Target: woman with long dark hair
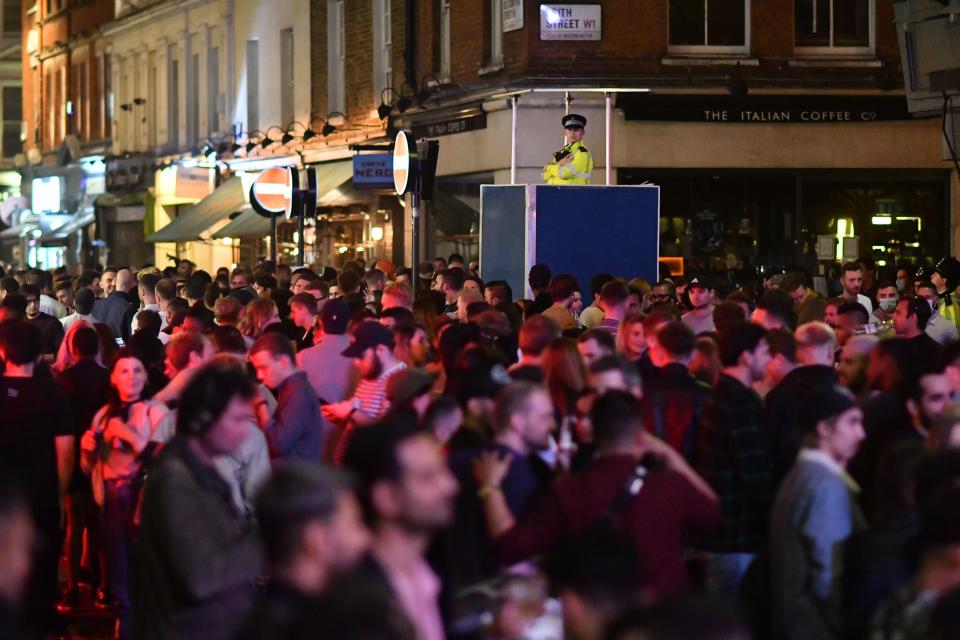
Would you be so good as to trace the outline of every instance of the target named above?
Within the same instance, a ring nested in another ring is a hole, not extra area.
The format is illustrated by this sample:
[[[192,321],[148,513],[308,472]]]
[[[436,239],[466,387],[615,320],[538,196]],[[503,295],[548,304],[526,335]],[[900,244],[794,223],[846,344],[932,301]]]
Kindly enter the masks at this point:
[[[121,637],[126,637],[130,610],[130,600],[128,588],[128,553],[132,540],[133,521],[140,481],[152,443],[162,443],[172,436],[168,418],[169,411],[165,405],[145,398],[144,391],[147,381],[147,372],[144,363],[131,351],[121,348],[110,370],[110,400],[96,414],[90,427],[81,439],[81,469],[91,477],[94,499],[100,509],[100,518],[109,576],[108,582],[119,609]],[[96,604],[106,607],[112,605],[112,597],[102,591],[97,594]]]

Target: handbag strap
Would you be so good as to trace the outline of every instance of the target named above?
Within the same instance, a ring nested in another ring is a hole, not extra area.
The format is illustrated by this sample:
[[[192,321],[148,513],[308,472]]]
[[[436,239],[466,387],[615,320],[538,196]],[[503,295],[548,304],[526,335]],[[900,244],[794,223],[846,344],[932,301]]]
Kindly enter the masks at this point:
[[[630,503],[640,492],[644,486],[648,471],[645,465],[641,460],[626,479],[612,502],[600,517],[598,524],[604,528],[613,528],[618,518]]]

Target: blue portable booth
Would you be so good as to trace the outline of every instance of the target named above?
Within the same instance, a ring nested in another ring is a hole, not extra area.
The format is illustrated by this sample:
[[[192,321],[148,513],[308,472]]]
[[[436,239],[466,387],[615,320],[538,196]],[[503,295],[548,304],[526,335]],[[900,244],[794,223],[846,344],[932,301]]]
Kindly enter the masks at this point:
[[[505,280],[510,284],[516,299],[529,296],[526,278],[531,266],[538,263],[546,264],[553,274],[570,273],[578,280],[586,304],[590,304],[589,281],[596,273],[605,272],[629,278],[641,277],[652,283],[658,281],[660,191],[658,186],[608,186],[482,185],[481,190],[480,240],[480,275],[484,281]]]

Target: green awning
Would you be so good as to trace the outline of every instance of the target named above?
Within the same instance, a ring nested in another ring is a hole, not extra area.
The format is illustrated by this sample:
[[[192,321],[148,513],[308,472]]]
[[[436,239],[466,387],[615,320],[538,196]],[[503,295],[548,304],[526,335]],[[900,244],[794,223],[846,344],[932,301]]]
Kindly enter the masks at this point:
[[[203,240],[208,238],[221,227],[229,224],[229,215],[249,207],[247,189],[249,182],[235,176],[218,187],[209,195],[191,207],[157,232],[145,238],[145,242],[179,242]]]
[[[270,223],[269,219],[256,213],[251,207],[243,211],[228,224],[212,235],[214,239],[241,237],[256,236],[262,237],[270,234]]]
[[[235,217],[225,226],[213,233],[211,237],[215,239],[256,236],[267,236],[270,232],[270,222],[268,218],[259,215],[248,207],[240,215]],[[320,201],[352,179],[353,171],[352,160],[315,165],[317,172],[318,192]],[[285,219],[281,217],[277,223],[282,223]]]

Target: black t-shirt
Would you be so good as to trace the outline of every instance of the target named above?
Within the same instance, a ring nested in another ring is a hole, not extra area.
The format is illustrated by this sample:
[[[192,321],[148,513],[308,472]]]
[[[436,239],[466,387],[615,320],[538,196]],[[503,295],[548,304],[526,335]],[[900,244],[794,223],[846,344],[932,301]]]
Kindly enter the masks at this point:
[[[58,473],[55,440],[56,436],[73,435],[74,427],[69,404],[65,395],[52,379],[36,377],[30,378],[17,378],[2,376],[0,382],[0,466],[13,474],[14,480],[19,481],[27,492],[31,507],[39,528],[43,531],[56,531],[59,525]]]
[[[64,370],[57,378],[70,404],[74,429],[73,433],[76,437],[75,450],[77,456],[70,488],[70,492],[89,490],[90,482],[79,468],[79,445],[81,437],[90,427],[96,413],[108,400],[110,386],[108,370],[98,364],[91,358],[87,358]]]

